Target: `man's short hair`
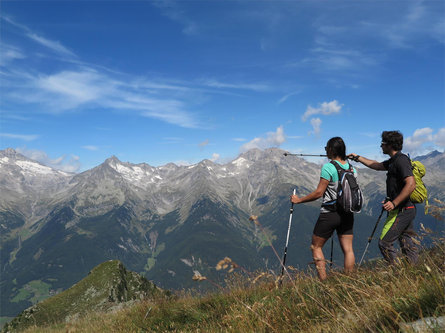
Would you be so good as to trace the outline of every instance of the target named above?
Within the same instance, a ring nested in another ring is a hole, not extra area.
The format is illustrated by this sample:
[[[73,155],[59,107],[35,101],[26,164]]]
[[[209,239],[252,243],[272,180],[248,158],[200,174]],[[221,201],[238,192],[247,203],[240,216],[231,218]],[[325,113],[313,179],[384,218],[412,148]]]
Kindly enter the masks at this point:
[[[403,147],[403,134],[399,131],[383,131],[381,136],[382,138],[382,143],[383,143],[390,146],[394,151],[401,151]]]

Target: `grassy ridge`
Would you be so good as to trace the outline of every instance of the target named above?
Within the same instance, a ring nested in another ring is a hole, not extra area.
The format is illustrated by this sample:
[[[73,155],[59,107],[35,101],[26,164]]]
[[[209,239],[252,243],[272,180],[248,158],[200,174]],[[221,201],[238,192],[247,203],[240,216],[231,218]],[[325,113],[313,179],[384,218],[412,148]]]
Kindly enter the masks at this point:
[[[203,296],[196,296],[186,293],[169,298],[161,297],[154,300],[140,302],[129,308],[106,314],[97,312],[88,315],[82,319],[49,327],[31,328],[25,332],[223,332],[372,332],[398,332],[400,324],[431,316],[439,317],[445,315],[444,292],[444,260],[445,254],[444,239],[439,239],[432,249],[423,252],[419,264],[413,266],[403,262],[391,268],[380,262],[371,267],[366,267],[348,275],[333,271],[325,282],[321,282],[309,273],[290,273],[282,287],[278,287],[274,276],[264,273],[249,277],[243,274],[228,274],[227,286],[218,292]],[[197,283],[212,283],[209,279]]]
[[[155,285],[136,273],[126,270],[122,263],[117,260],[105,262],[94,268],[87,277],[65,291],[50,298],[46,299],[27,309],[20,314],[4,327],[4,331],[20,331],[29,326],[41,326],[73,320],[80,317],[83,317],[89,313],[96,311],[100,312],[107,311],[126,302],[147,298],[157,293],[162,293]]]

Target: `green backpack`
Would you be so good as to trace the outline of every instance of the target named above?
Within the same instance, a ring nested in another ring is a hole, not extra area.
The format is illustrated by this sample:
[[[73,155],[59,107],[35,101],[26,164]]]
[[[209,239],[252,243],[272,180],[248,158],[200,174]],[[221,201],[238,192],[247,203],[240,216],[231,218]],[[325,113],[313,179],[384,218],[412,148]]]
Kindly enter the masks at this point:
[[[427,213],[428,206],[427,191],[427,190],[421,178],[425,175],[426,171],[425,167],[421,162],[417,161],[411,161],[411,162],[413,173],[414,179],[415,177],[416,186],[415,190],[411,193],[410,198],[411,202],[416,203],[421,203],[425,202],[425,213]]]

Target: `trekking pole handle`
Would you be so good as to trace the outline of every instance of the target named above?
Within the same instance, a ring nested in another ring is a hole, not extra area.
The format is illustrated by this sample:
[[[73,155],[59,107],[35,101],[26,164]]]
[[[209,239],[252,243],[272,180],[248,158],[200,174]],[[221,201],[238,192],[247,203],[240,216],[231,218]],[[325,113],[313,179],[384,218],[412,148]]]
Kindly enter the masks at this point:
[[[291,215],[293,212],[294,203],[292,202],[290,210]],[[296,195],[296,190],[294,187],[293,194],[294,195]]]

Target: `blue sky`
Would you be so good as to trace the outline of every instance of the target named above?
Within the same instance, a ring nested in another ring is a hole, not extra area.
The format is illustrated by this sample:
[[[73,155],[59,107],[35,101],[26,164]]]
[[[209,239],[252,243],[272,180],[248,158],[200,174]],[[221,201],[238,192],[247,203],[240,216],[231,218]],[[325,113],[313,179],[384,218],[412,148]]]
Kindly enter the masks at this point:
[[[436,149],[443,151],[445,146],[445,1],[198,1],[5,1],[1,3],[0,106],[1,110],[0,149],[11,147],[46,164],[66,171],[79,172],[94,167],[113,155],[124,161],[159,166],[167,163],[192,164],[207,158],[223,164],[250,148],[278,147],[297,153],[321,153],[329,137],[343,136],[349,151],[377,159],[384,159],[379,148],[381,131],[399,129],[405,136],[405,151],[415,156]]]

